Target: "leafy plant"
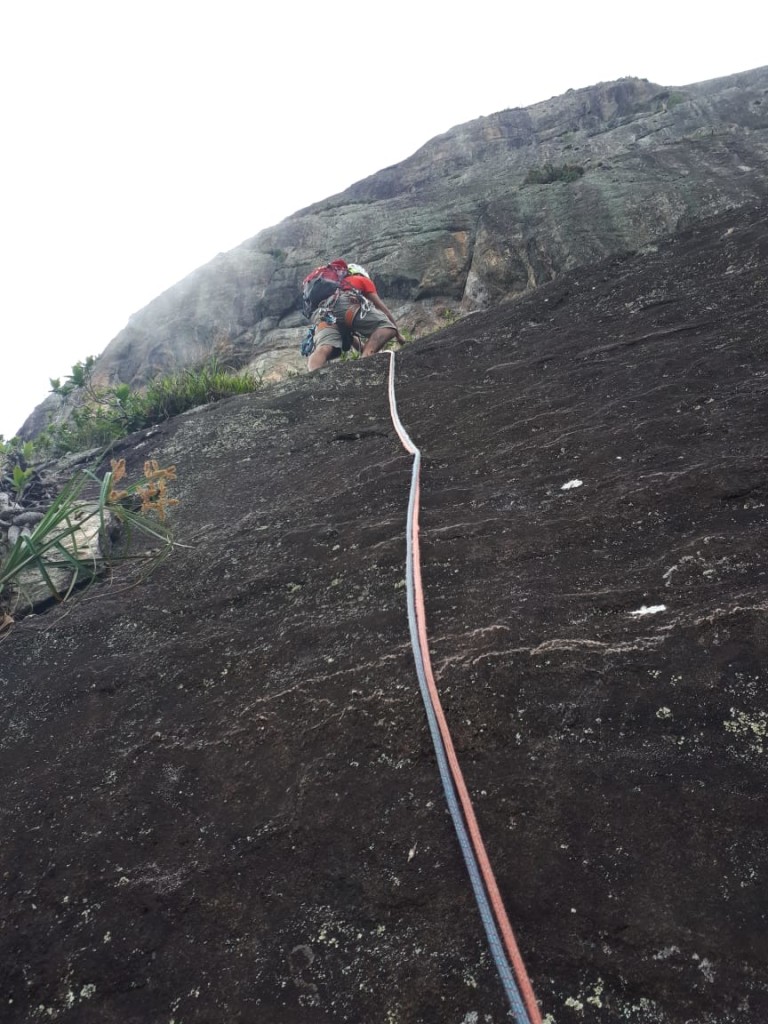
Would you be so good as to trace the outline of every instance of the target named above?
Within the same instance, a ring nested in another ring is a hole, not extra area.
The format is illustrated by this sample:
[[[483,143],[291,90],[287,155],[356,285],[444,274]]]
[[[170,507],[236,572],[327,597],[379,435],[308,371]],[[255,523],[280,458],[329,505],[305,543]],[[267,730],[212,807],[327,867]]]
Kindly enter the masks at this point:
[[[52,596],[64,601],[79,583],[92,580],[115,562],[126,558],[147,556],[116,555],[109,551],[109,530],[113,519],[124,529],[126,548],[135,530],[160,542],[162,547],[151,556],[151,568],[155,567],[173,549],[172,535],[165,523],[167,509],[178,502],[167,495],[167,483],[175,479],[175,467],[161,468],[154,459],[144,464],[144,478],[129,486],[117,487],[125,478],[125,460],[112,461],[110,471],[101,479],[89,470],[82,471],[66,485],[31,533],[20,535],[4,560],[0,564],[0,596],[11,584],[22,585],[29,571],[39,575]],[[95,527],[100,539],[101,555],[79,545],[87,523]],[[53,577],[59,568],[72,573],[66,590],[63,594]],[[95,500],[87,500],[83,493],[89,484],[97,484],[98,490]]]
[[[53,392],[65,398],[78,389],[88,389],[92,387],[92,372],[95,361],[95,356],[88,356],[85,361],[80,361],[72,367],[72,374],[67,376],[66,381],[62,386],[60,378],[50,379],[51,388]]]
[[[34,474],[34,469],[32,465],[36,455],[34,443],[30,441],[25,442],[17,436],[6,442],[0,435],[0,481],[6,476],[8,484],[15,492],[18,500],[22,497],[27,485]]]
[[[34,473],[34,469],[30,467],[23,469],[18,465],[14,466],[12,475],[13,487],[16,492],[17,500],[20,500],[22,496],[27,484]]]
[[[28,463],[32,462],[35,456],[35,446],[33,441],[24,441],[18,436],[13,437],[9,441],[5,441],[4,437],[0,434],[0,457],[11,458]]]

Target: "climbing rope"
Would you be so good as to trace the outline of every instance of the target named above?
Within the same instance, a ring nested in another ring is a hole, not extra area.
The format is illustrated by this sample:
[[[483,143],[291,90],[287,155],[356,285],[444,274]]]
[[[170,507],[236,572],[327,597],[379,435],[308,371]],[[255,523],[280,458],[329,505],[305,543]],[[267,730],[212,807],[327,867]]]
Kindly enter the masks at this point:
[[[395,395],[395,354],[391,350],[388,391],[392,422],[403,446],[413,457],[412,473],[407,520],[406,582],[409,625],[415,665],[446,799],[494,961],[517,1024],[542,1024],[541,1014],[504,906],[479,828],[471,801],[455,751],[434,678],[429,654],[420,559],[419,536],[420,480],[421,452],[413,443],[399,419]]]

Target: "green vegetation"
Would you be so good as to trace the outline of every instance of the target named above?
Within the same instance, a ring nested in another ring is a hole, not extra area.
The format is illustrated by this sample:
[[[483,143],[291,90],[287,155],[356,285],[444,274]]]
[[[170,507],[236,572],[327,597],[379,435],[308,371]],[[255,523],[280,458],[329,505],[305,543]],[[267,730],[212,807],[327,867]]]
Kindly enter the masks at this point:
[[[17,501],[21,499],[28,484],[34,473],[32,463],[34,459],[34,446],[32,442],[24,442],[17,436],[6,442],[0,434],[0,487],[3,486],[3,478],[7,478],[7,483],[11,490],[15,493]]]
[[[665,90],[655,95],[653,101],[663,110],[669,110],[679,105],[688,101],[689,97],[684,91],[673,91]]]
[[[71,412],[65,422],[50,425],[35,442],[37,450],[52,456],[106,446],[125,435],[158,423],[192,408],[234,395],[253,392],[262,386],[262,378],[253,374],[237,373],[214,356],[200,366],[157,377],[141,390],[132,390],[127,383],[105,387],[95,384],[93,378],[95,360],[92,356],[72,367],[72,371],[63,384],[60,379],[51,379],[51,391],[71,403]]]
[[[100,479],[89,469],[78,474],[61,490],[32,530],[25,529],[7,551],[0,550],[0,632],[13,622],[8,609],[14,594],[40,580],[55,599],[65,600],[79,584],[93,580],[120,558],[139,557],[152,569],[173,547],[171,536],[165,522],[166,509],[177,503],[167,495],[168,482],[175,479],[175,467],[161,468],[154,460],[144,463],[144,477],[130,486],[117,487],[125,476],[125,460],[120,460]],[[255,391],[263,385],[260,376],[236,372],[213,356],[198,367],[156,377],[143,390],[132,390],[127,383],[104,387],[94,382],[94,356],[74,365],[65,380],[51,380],[51,390],[65,402],[67,415],[60,423],[51,423],[34,442],[0,438],[0,488],[13,492],[20,503],[36,479],[35,464],[45,458],[97,448],[108,449],[117,440],[134,431],[153,425],[187,410],[229,396]],[[115,535],[124,539],[126,552],[135,530],[161,543],[148,555],[116,555],[111,545]],[[62,569],[67,583],[61,583]]]
[[[17,501],[21,499],[28,483],[34,473],[33,466],[23,469],[18,464],[13,467],[12,480],[12,485],[17,497]]]
[[[178,503],[167,495],[167,483],[175,479],[175,467],[161,468],[154,459],[144,464],[144,478],[129,486],[116,487],[126,476],[125,460],[113,461],[110,469],[101,480],[88,469],[80,473],[67,484],[29,535],[21,534],[0,564],[0,604],[11,588],[29,585],[30,575],[41,578],[53,598],[65,600],[78,584],[91,581],[120,558],[137,557],[145,560],[148,569],[154,568],[172,550],[173,542],[165,521],[167,508]],[[99,537],[99,550],[109,553],[115,525],[119,525],[127,547],[135,530],[162,544],[150,554],[132,555],[96,554],[92,545],[86,547],[85,536],[92,535]],[[55,580],[58,570],[64,570],[69,577],[66,590]],[[98,490],[95,498],[87,499],[82,494],[89,484],[94,484]],[[13,620],[0,609],[0,630]]]
[[[688,101],[688,96],[682,92],[671,92],[668,99],[667,108],[671,109]]]
[[[556,182],[563,182],[572,183],[584,175],[584,169],[581,165],[569,164],[556,165],[548,162],[540,166],[529,170],[524,180],[523,185],[538,184],[550,184]]]

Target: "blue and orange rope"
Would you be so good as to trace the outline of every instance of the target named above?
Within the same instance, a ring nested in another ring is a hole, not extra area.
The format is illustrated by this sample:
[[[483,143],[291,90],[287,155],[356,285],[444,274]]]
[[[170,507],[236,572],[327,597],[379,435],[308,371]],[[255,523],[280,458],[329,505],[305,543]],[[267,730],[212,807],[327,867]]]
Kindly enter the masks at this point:
[[[542,1020],[537,1001],[503,903],[456,754],[433,674],[428,645],[424,596],[421,572],[419,537],[420,481],[421,453],[409,437],[399,418],[395,394],[395,354],[389,351],[390,361],[388,392],[392,422],[404,448],[414,457],[408,508],[406,574],[409,626],[415,664],[445,796],[468,872],[493,959],[518,1024],[541,1024]]]

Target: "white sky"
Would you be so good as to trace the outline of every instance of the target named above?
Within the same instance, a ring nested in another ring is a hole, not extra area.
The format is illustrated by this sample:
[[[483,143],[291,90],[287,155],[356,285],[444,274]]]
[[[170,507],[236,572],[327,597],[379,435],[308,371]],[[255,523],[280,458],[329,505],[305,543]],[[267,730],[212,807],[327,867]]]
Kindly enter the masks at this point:
[[[338,4],[323,28],[320,0],[268,3],[243,0],[21,0],[0,12],[0,281],[0,311],[5,334],[0,359],[0,434],[11,437],[48,390],[48,378],[65,375],[76,360],[101,352],[134,312],[195,268],[290,214],[406,157],[451,126],[509,107],[525,106],[578,87],[634,74],[667,86],[688,84],[768,64],[768,6],[751,0],[734,0],[726,5],[651,0],[628,5],[605,2],[453,5],[407,2]]]

